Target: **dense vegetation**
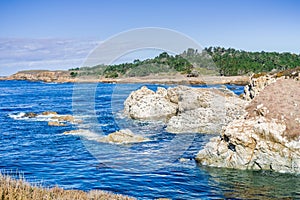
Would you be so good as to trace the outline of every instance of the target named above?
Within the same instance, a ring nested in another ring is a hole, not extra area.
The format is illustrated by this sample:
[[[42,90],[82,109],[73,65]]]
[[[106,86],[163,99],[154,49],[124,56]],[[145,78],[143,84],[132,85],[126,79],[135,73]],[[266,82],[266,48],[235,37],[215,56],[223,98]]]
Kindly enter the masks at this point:
[[[147,59],[143,61],[136,60],[132,63],[125,63],[114,65],[99,65],[92,67],[86,67],[71,69],[71,76],[76,77],[74,76],[81,75],[97,75],[104,76],[107,78],[115,78],[121,76],[127,76],[131,77],[136,76],[144,76],[152,74],[162,73],[165,72],[165,73],[180,72],[185,74],[191,72],[193,65],[186,59],[179,55],[173,56],[165,52],[152,59]]]
[[[102,65],[98,65],[93,67],[86,67],[71,69],[71,76],[75,77],[79,75],[89,75],[104,76],[108,78],[114,78],[122,76],[144,76],[159,73],[174,73],[178,72],[196,77],[198,74],[221,75],[229,76],[236,75],[242,75],[261,72],[268,72],[274,70],[278,71],[293,68],[300,66],[300,55],[289,53],[265,52],[249,52],[230,48],[226,49],[221,47],[209,47],[200,52],[193,49],[188,49],[179,55],[173,56],[165,52],[154,58],[145,60],[144,61],[136,60],[132,63],[126,63],[115,65],[110,65],[106,66]]]
[[[300,66],[300,55],[289,53],[267,52],[261,51],[263,52],[248,52],[240,50],[236,50],[232,48],[227,49],[219,47],[210,47],[204,49],[212,58],[216,65],[219,71],[220,75],[240,75],[249,73],[268,72],[274,70],[280,71],[295,67]]]

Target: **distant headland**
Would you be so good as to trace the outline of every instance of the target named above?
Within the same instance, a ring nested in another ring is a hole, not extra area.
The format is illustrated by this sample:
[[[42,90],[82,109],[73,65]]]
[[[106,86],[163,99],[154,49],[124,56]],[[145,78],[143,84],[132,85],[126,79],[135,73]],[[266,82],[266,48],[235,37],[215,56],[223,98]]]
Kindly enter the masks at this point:
[[[65,82],[96,82],[119,83],[149,83],[172,84],[230,84],[247,85],[249,82],[249,76],[256,73],[261,73],[276,72],[294,68],[300,65],[300,55],[289,53],[265,52],[249,52],[230,48],[226,49],[222,47],[209,47],[200,52],[191,48],[178,55],[170,55],[164,52],[154,58],[148,59],[142,61],[137,59],[130,63],[126,63],[111,65],[106,65],[102,64],[94,66],[86,66],[78,68],[74,68],[63,71],[34,70],[20,71],[8,77],[1,77],[0,80],[21,80],[64,83]]]

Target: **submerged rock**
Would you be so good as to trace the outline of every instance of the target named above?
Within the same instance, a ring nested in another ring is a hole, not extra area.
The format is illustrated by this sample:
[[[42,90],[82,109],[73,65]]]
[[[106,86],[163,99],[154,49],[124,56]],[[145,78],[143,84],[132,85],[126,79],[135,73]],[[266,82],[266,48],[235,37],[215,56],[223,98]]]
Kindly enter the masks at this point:
[[[120,130],[110,134],[107,136],[97,141],[102,142],[106,142],[120,144],[124,144],[137,143],[149,141],[149,139],[139,135],[135,135],[131,130],[127,129],[124,129]]]
[[[50,126],[67,126],[65,125],[67,124],[63,123],[56,121],[49,121],[48,124]]]
[[[23,117],[34,118],[38,115],[38,114],[31,112],[27,113],[25,113]]]
[[[58,113],[54,111],[45,111],[40,114],[42,115],[58,115]]]

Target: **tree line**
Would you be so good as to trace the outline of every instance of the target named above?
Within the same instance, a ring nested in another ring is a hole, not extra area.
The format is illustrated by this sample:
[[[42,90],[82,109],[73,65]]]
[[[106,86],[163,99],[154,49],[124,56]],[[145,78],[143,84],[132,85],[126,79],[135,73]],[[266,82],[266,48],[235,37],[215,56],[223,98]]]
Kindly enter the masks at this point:
[[[162,73],[180,72],[180,73],[189,75],[190,73],[207,75],[208,74],[229,76],[244,75],[252,73],[267,72],[274,70],[279,71],[294,68],[300,65],[300,55],[286,52],[285,53],[271,52],[250,52],[231,48],[215,47],[208,47],[199,52],[198,50],[190,48],[178,55],[170,55],[166,52],[161,53],[156,58],[148,59],[142,61],[137,59],[130,63],[125,63],[113,65],[99,65],[91,67],[85,67],[70,69],[71,73],[71,76],[75,77],[81,75],[90,75],[103,76],[107,78],[114,78],[122,76],[146,76],[151,74]]]

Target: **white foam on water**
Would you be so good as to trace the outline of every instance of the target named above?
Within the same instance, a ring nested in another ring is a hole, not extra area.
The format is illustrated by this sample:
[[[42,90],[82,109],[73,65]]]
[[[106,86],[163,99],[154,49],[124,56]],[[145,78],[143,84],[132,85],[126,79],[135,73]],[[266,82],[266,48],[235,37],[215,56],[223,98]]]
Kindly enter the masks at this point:
[[[25,113],[23,112],[19,112],[21,113],[14,114],[12,113],[8,114],[9,117],[16,120],[20,120],[29,119],[28,117],[24,117],[25,115]]]
[[[63,133],[65,134],[63,135],[71,135],[83,137],[89,140],[93,140],[98,141],[104,137],[102,136],[101,136],[96,133],[89,130],[79,129],[80,130],[75,130]]]

